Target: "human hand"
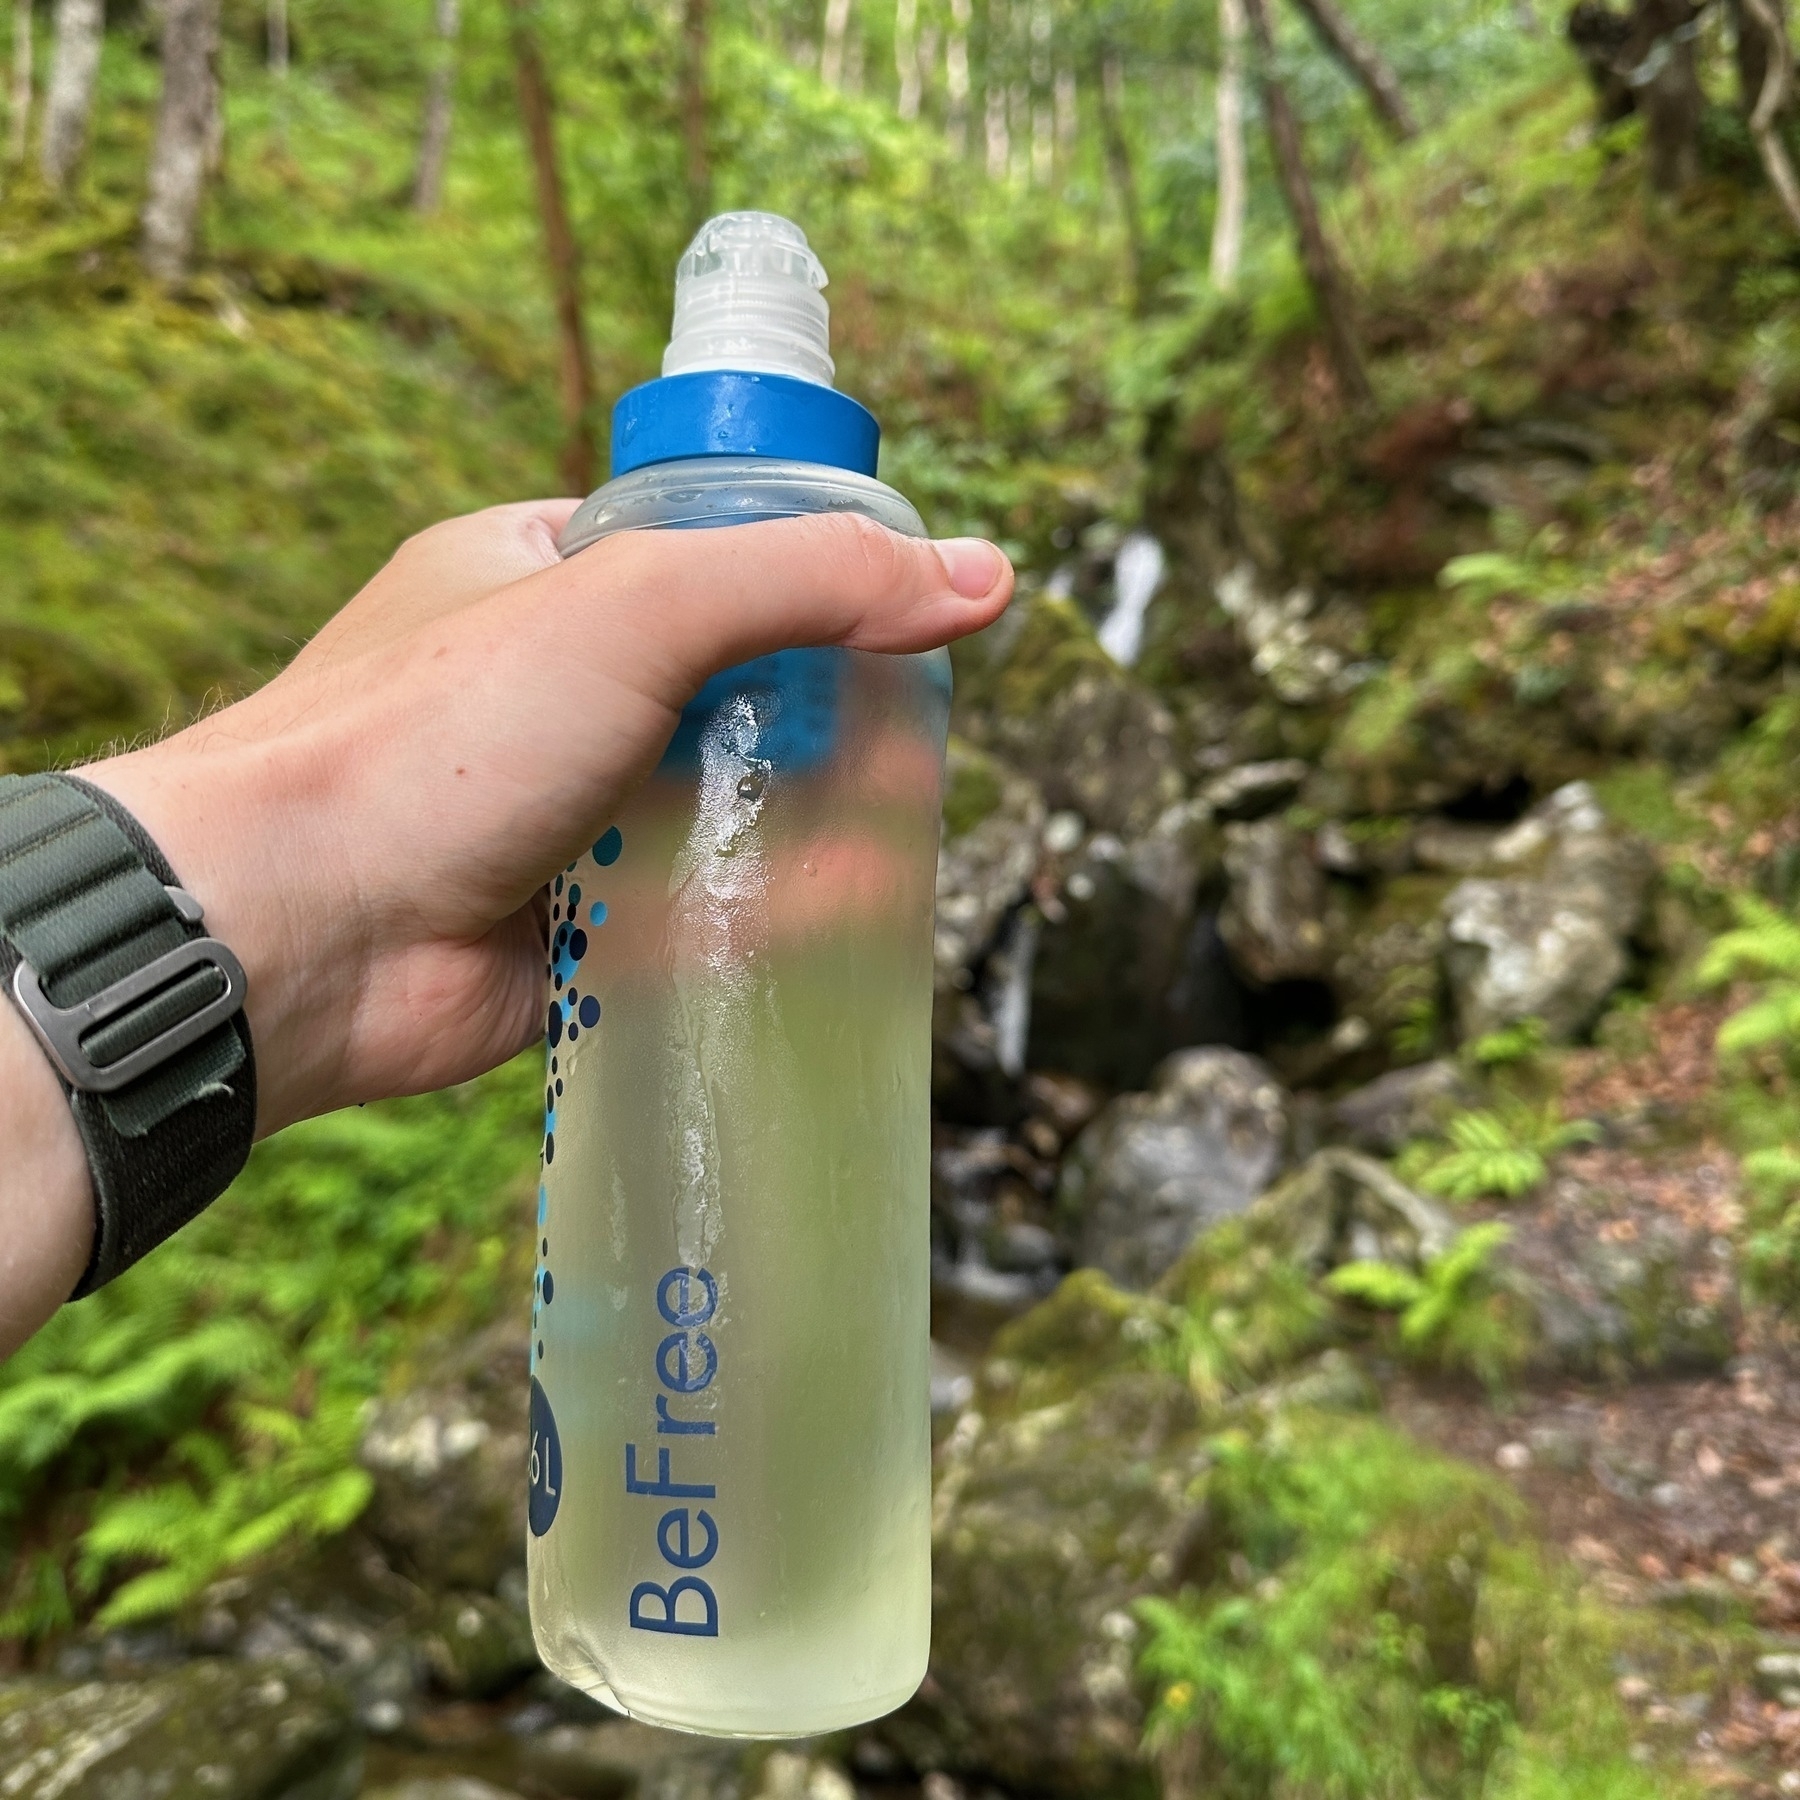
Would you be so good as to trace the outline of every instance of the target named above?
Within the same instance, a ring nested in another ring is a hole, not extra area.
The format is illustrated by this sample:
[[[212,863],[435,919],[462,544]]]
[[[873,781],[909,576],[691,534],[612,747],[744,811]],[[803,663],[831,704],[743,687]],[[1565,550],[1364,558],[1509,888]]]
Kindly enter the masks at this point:
[[[623,533],[561,562],[554,541],[575,503],[561,500],[496,508],[423,531],[264,690],[161,743],[81,770],[136,814],[206,910],[208,927],[245,962],[258,1073],[260,1134],[332,1107],[465,1081],[524,1047],[541,1027],[543,924],[535,899],[545,881],[588,845],[659,758],[686,702],[715,671],[787,645],[830,644],[897,653],[931,648],[991,623],[1009,599],[1013,574],[998,550],[975,539],[932,546],[851,516],[804,518],[707,531]]]

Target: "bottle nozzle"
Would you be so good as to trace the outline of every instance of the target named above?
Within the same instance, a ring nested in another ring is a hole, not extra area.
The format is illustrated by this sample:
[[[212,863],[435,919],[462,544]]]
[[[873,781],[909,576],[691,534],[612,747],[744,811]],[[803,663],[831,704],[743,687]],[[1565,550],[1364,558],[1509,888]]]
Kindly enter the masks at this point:
[[[719,214],[702,226],[678,264],[671,340],[663,358],[663,376],[696,371],[727,369],[782,374],[831,387],[835,370],[829,351],[829,308],[822,292],[827,275],[799,226],[777,215],[754,210]]]

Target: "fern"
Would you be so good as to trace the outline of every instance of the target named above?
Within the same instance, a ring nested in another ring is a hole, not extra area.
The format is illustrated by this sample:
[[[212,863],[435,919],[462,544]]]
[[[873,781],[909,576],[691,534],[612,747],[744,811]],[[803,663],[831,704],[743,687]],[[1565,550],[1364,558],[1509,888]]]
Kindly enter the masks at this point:
[[[536,1140],[539,1067],[530,1057],[464,1090],[313,1121],[260,1148],[233,1192],[153,1256],[81,1306],[66,1309],[0,1369],[0,1517],[26,1512],[38,1496],[79,1490],[98,1495],[70,1568],[17,1577],[0,1618],[0,1636],[33,1637],[69,1624],[72,1593],[109,1625],[150,1618],[186,1603],[223,1572],[344,1530],[367,1503],[371,1483],[356,1461],[363,1409],[410,1338],[444,1313],[463,1321],[484,1317],[503,1294],[509,1244],[523,1247],[522,1213]]]
[[[1547,1041],[1542,1021],[1535,1017],[1529,1017],[1476,1039],[1469,1047],[1468,1053],[1474,1062],[1483,1067],[1500,1067],[1528,1061],[1542,1052]]]
[[[1494,1253],[1511,1238],[1510,1227],[1490,1221],[1463,1231],[1447,1251],[1427,1263],[1420,1275],[1384,1262],[1364,1261],[1343,1264],[1324,1279],[1329,1291],[1374,1309],[1397,1313],[1399,1342],[1412,1359],[1452,1372],[1471,1372],[1492,1390],[1501,1386],[1523,1365],[1529,1342],[1515,1303],[1493,1270]]]
[[[1478,1110],[1462,1114],[1451,1120],[1447,1132],[1449,1148],[1417,1158],[1416,1180],[1428,1191],[1461,1204],[1486,1197],[1516,1199],[1534,1190],[1547,1176],[1549,1157],[1577,1142],[1592,1142],[1599,1134],[1590,1121],[1563,1122],[1553,1101],[1540,1112],[1520,1104],[1498,1111]]]

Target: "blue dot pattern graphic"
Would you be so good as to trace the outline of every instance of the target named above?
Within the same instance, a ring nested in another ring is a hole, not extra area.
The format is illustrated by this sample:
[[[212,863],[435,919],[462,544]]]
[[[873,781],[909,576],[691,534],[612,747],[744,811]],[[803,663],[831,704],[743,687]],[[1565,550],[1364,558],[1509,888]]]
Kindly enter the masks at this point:
[[[573,878],[579,866],[573,863],[551,886],[550,954],[545,973],[551,992],[547,1010],[545,1112],[541,1165],[546,1172],[555,1162],[559,1096],[563,1090],[559,1056],[599,1025],[604,1010],[598,997],[579,983],[580,969],[592,946],[588,930],[601,928],[609,913],[604,900],[588,901],[585,928],[582,924],[583,889]],[[534,1377],[546,1354],[539,1331],[543,1311],[552,1303],[556,1287],[550,1267],[548,1182],[540,1180],[536,1218],[540,1240],[539,1264],[534,1284],[530,1362]],[[620,828],[612,826],[595,842],[592,853],[595,863],[602,868],[616,864],[624,848]]]

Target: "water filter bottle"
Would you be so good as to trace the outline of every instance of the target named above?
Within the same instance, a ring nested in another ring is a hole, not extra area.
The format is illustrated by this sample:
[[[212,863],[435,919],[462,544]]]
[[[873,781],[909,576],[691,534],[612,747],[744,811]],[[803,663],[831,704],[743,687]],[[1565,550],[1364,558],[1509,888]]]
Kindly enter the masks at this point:
[[[726,1736],[808,1736],[871,1719],[906,1701],[925,1674],[929,1632],[928,1105],[933,890],[949,692],[949,657],[810,648],[770,655],[713,678],[687,709],[658,769],[588,852],[553,883],[546,1109],[532,1349],[528,1546],[532,1624],[544,1663],[568,1682],[646,1722]],[[681,259],[664,376],[623,396],[613,415],[613,479],[584,503],[561,538],[568,556],[619,530],[711,527],[841,510],[924,536],[912,505],[873,477],[879,430],[865,409],[833,390],[824,271],[797,226],[746,211],[712,219]]]

